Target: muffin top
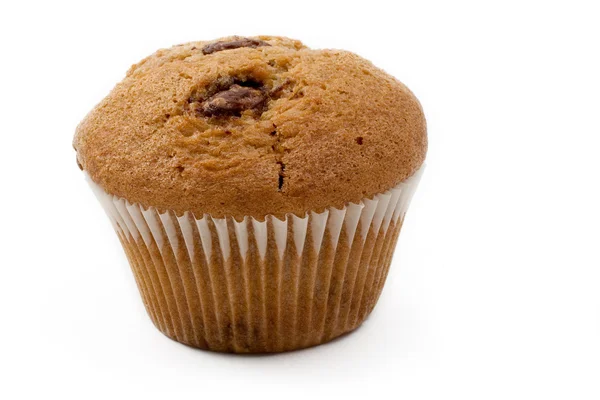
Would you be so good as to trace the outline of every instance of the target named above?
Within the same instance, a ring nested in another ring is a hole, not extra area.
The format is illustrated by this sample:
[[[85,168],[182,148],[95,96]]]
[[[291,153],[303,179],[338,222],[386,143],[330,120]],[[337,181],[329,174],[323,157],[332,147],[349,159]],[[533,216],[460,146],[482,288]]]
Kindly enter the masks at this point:
[[[412,175],[424,161],[427,145],[425,118],[417,99],[402,83],[357,55],[342,50],[311,50],[298,41],[282,37],[260,36],[251,38],[229,37],[207,42],[193,42],[158,51],[130,68],[125,78],[86,117],[77,128],[74,141],[79,166],[109,193],[143,205],[180,213],[191,211],[198,217],[206,213],[215,217],[232,216],[237,218],[252,216],[260,219],[269,213],[281,217],[288,213],[302,215],[308,210],[320,211],[329,206],[339,207],[387,190]]]

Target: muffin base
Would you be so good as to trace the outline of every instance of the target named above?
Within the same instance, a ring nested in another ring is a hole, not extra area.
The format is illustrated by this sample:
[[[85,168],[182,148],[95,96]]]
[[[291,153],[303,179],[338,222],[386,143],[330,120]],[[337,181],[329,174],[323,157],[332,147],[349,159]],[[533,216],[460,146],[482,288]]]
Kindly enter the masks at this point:
[[[309,212],[302,217],[290,214],[282,220],[270,215],[262,221],[247,216],[239,222],[232,218],[213,218],[206,214],[199,219],[188,211],[179,217],[172,211],[160,212],[152,207],[148,208],[108,194],[98,185],[88,179],[115,228],[131,266],[147,312],[155,326],[169,338],[190,346],[213,351],[241,353],[263,353],[288,351],[322,344],[357,328],[367,317],[375,306],[383,288],[406,211],[422,172],[422,168],[411,177],[390,190],[356,204],[350,203],[342,209],[330,208],[321,213]]]

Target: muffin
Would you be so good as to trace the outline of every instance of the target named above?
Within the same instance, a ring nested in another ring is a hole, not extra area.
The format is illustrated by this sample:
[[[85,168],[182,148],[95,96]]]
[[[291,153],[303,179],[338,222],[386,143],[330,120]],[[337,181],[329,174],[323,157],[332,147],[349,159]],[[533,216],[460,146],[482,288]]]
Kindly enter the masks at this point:
[[[357,328],[371,312],[382,291],[408,204],[418,182],[427,148],[425,119],[418,100],[402,83],[354,53],[337,50],[311,50],[295,39],[261,36],[248,38],[228,37],[212,41],[188,43],[160,50],[131,67],[124,79],[78,125],[74,139],[77,161],[112,222],[132,268],[144,305],[153,323],[165,335],[181,343],[208,350],[243,353],[278,352],[318,345]]]

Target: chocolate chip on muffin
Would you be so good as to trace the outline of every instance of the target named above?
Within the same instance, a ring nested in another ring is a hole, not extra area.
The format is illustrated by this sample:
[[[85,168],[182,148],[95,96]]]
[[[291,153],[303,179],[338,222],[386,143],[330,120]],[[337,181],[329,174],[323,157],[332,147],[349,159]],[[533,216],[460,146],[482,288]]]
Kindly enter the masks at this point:
[[[235,84],[226,90],[217,93],[205,101],[202,106],[203,113],[208,116],[219,115],[239,115],[242,111],[250,109],[258,109],[264,104],[266,97],[264,93],[260,90],[249,87],[245,87]]]
[[[270,46],[270,44],[264,41],[256,39],[246,38],[236,38],[232,40],[220,41],[206,45],[202,49],[203,54],[208,55],[220,51],[233,49],[245,47],[249,47],[254,48],[264,46]]]

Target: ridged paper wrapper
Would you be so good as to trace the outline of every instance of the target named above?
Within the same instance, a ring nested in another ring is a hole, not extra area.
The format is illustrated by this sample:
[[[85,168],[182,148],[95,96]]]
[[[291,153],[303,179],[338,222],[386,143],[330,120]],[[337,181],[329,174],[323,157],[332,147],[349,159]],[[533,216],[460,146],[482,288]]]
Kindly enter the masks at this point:
[[[357,204],[349,203],[341,209],[331,207],[322,212],[308,212],[302,216],[288,214],[283,220],[269,214],[262,221],[249,216],[239,220],[230,217],[214,218],[207,214],[199,216],[187,211],[179,215],[172,211],[162,212],[153,207],[146,208],[107,193],[88,177],[88,181],[109,217],[126,253],[146,309],[154,325],[168,337],[191,346],[216,351],[245,353],[278,352],[318,345],[357,328],[372,311],[380,295],[388,273],[395,247],[405,214],[422,172],[422,168],[412,176],[388,191],[363,200]]]

